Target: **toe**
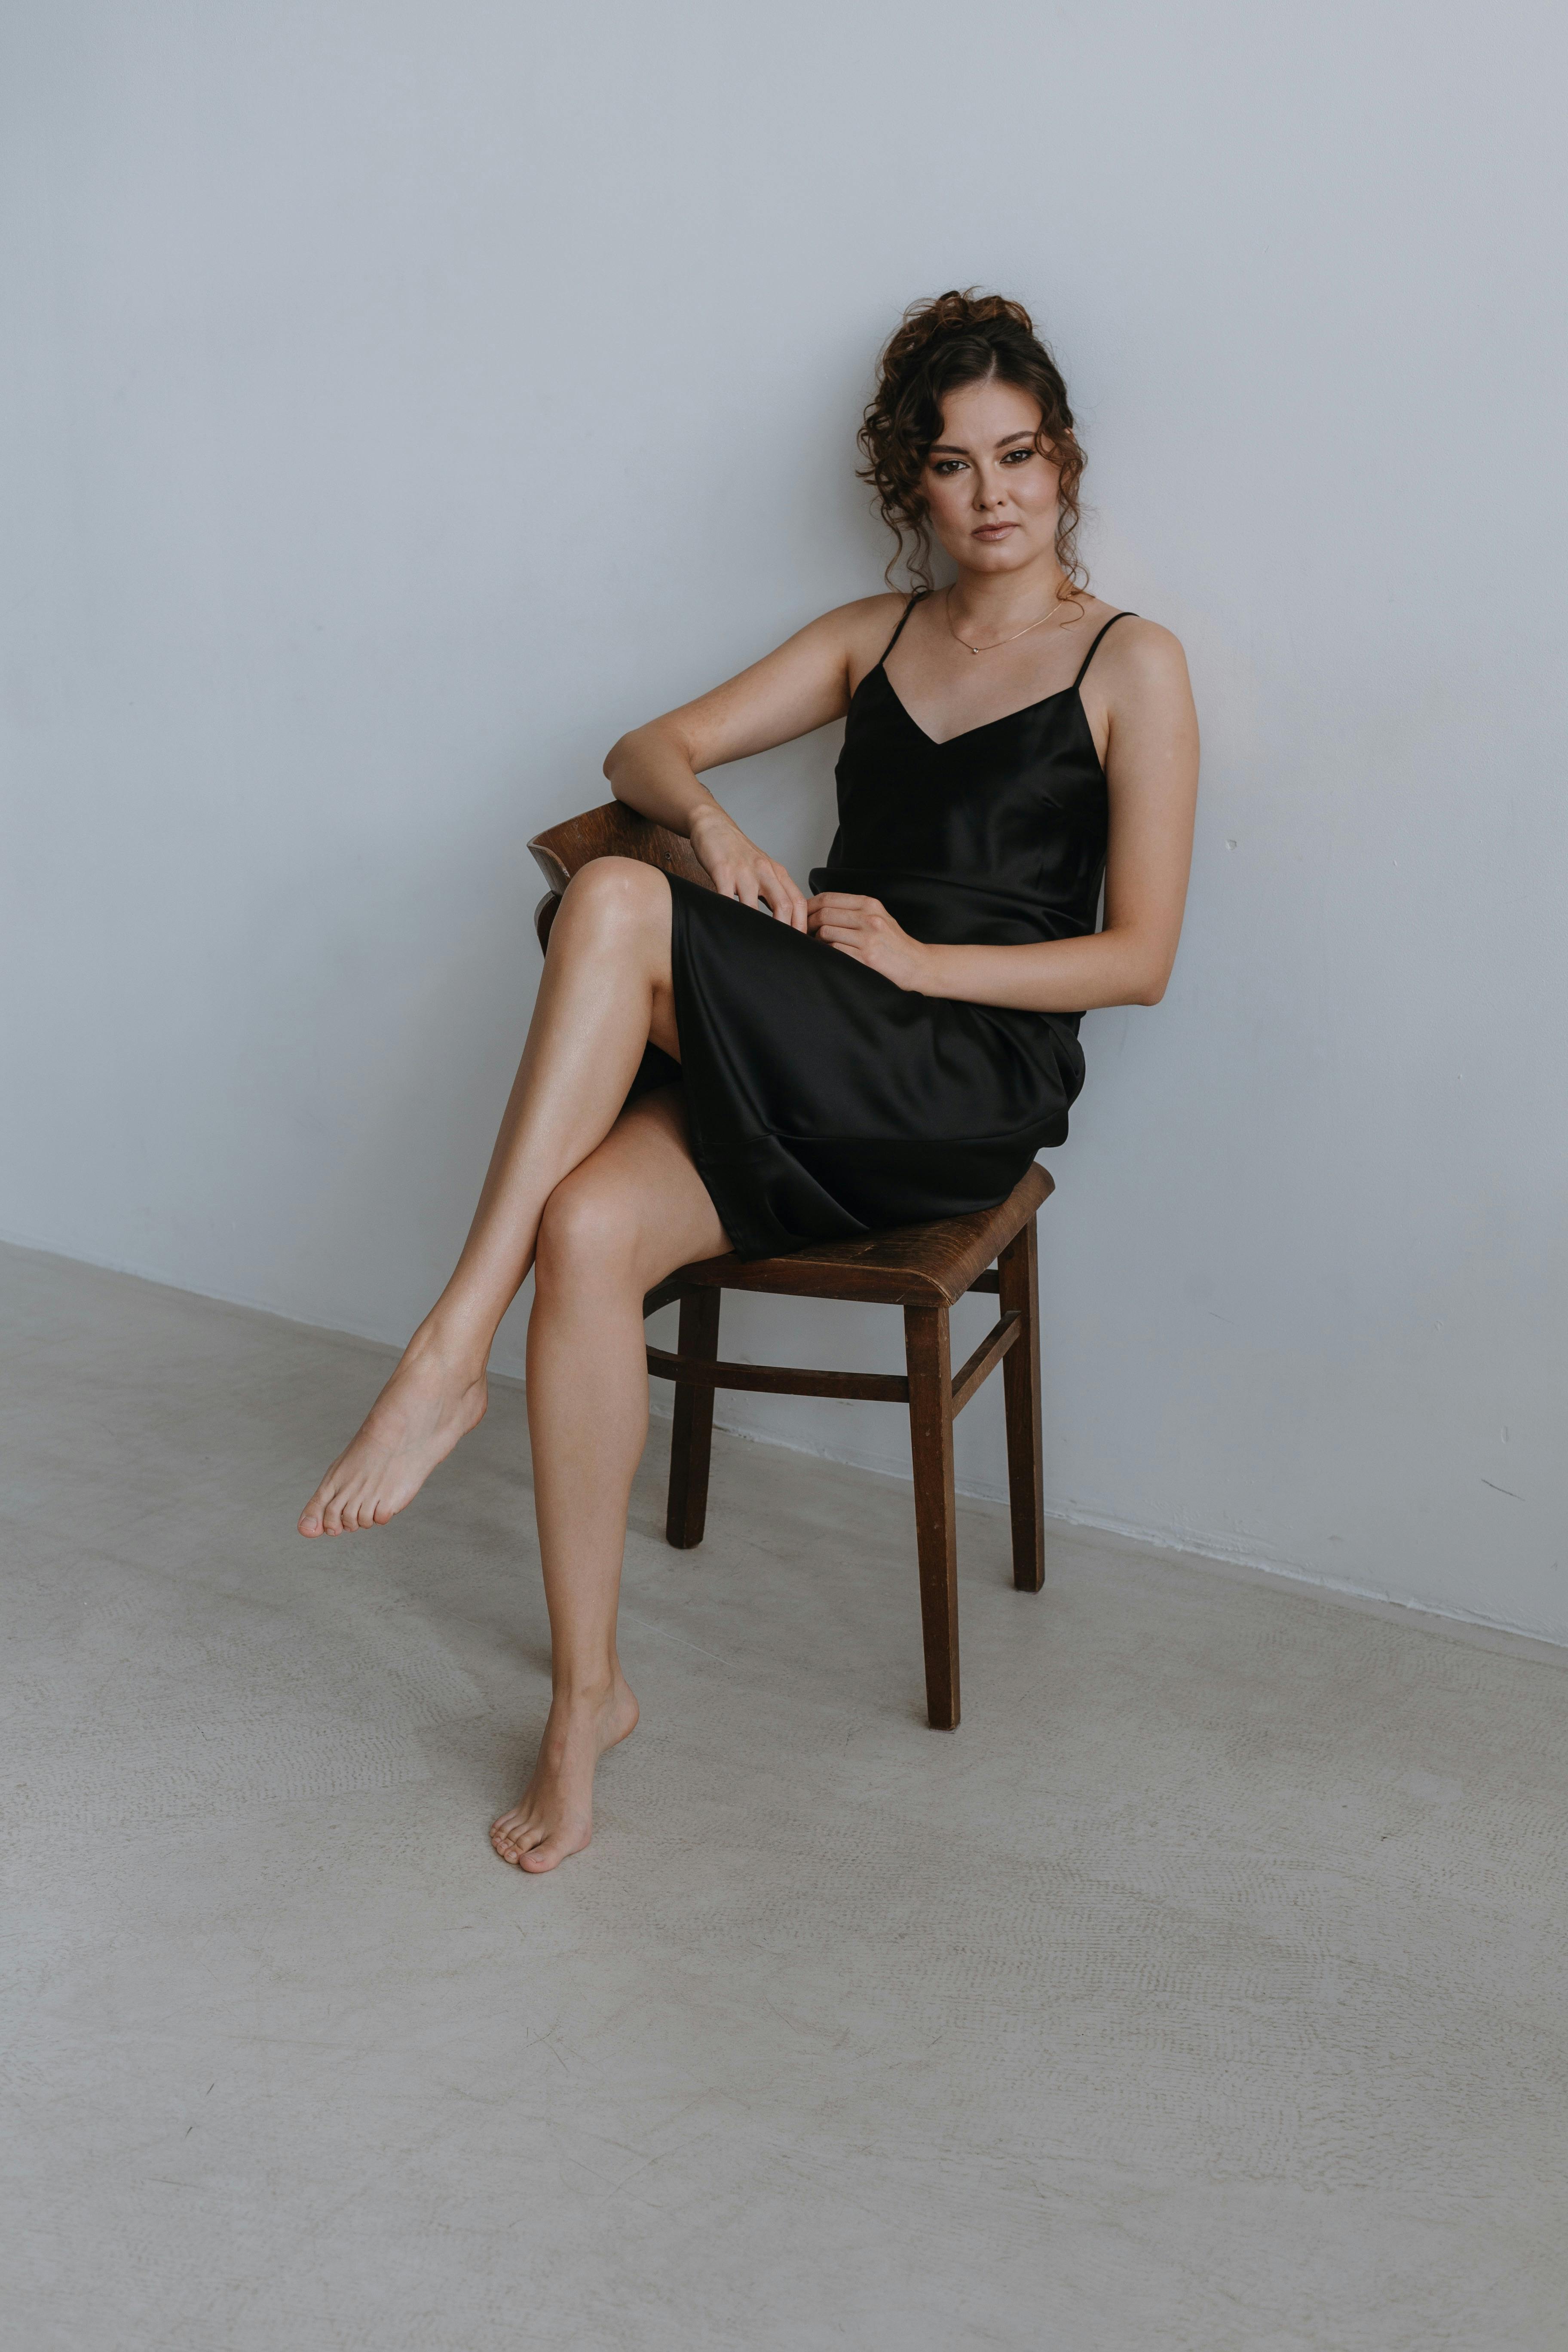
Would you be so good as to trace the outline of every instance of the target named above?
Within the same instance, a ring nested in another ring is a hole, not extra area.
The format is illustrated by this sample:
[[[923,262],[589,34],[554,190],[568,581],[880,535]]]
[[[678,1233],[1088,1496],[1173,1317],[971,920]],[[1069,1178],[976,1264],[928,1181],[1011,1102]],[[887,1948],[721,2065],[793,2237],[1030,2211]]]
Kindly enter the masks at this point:
[[[520,1865],[525,1872],[537,1874],[553,1869],[573,1849],[558,1834],[546,1839],[532,1847],[522,1855]]]
[[[522,1861],[521,1867],[534,1873],[551,1870],[566,1859],[584,1850],[591,1842],[591,1825],[581,1826],[570,1821],[534,1839]]]
[[[300,1533],[313,1536],[332,1531],[328,1519],[334,1494],[329,1473],[310,1498],[298,1522]]]
[[[489,1834],[492,1844],[499,1854],[514,1866],[521,1866],[523,1855],[539,1844],[545,1834],[542,1826],[531,1821],[520,1808],[492,1823]]]

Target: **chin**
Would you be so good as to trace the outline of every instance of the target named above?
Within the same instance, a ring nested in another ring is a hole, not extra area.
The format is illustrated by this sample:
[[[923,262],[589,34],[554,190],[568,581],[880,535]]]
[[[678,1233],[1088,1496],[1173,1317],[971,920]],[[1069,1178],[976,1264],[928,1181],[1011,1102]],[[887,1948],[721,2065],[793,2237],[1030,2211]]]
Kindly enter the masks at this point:
[[[954,553],[954,560],[971,569],[1003,572],[1025,567],[1037,557],[1040,551],[1023,537],[1015,536],[999,542],[966,541],[962,553]]]

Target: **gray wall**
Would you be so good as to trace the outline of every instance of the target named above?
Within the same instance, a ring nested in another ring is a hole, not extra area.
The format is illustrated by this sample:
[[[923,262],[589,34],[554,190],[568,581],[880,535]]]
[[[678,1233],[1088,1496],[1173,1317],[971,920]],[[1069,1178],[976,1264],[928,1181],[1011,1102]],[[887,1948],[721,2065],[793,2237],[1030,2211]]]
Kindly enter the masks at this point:
[[[875,586],[884,553],[849,468],[874,347],[906,300],[955,281],[1004,287],[1035,304],[1068,372],[1090,455],[1095,584],[1183,634],[1205,725],[1205,782],[1186,944],[1164,1003],[1088,1020],[1089,1084],[1044,1221],[1050,1496],[1057,1510],[1563,1637],[1563,744],[1560,12],[1529,5],[994,7],[977,18],[921,1],[558,9],[475,0],[121,7],[58,0],[0,28],[4,303],[5,1160],[0,1223],[9,1236],[391,1339],[418,1318],[460,1240],[536,984],[529,832],[603,795],[597,763],[622,728],[724,676],[822,607]],[[736,814],[803,871],[826,846],[834,743],[825,737],[715,779]],[[745,1305],[726,1311],[737,1349],[890,1361],[893,1318]],[[903,1440],[893,1411],[738,1400],[737,1423],[895,1467]],[[960,1425],[963,1483],[1000,1488],[1000,1413],[988,1397]]]

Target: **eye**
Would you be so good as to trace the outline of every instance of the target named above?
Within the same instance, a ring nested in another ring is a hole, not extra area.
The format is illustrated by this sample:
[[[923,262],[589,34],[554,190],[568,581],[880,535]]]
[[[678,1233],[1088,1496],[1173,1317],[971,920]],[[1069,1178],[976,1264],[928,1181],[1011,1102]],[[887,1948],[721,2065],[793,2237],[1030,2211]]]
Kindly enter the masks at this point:
[[[1037,453],[1031,447],[1017,447],[1005,453],[1003,463],[1009,466],[1016,460],[1022,462],[1027,461]]]
[[[959,470],[966,461],[956,458],[942,458],[932,462],[932,470],[938,477],[946,477]]]

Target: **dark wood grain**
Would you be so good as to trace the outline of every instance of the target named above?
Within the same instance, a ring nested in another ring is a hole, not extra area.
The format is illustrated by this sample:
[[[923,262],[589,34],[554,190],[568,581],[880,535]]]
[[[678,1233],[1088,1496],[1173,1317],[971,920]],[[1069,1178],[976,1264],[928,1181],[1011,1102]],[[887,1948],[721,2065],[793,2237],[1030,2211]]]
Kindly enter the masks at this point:
[[[1037,1593],[1044,1584],[1043,1465],[1037,1226],[1032,1213],[1002,1254],[998,1268],[1002,1307],[1018,1315],[1021,1326],[1017,1343],[1010,1349],[1003,1367],[1015,1588]]]
[[[838,1399],[904,1403],[908,1399],[908,1384],[902,1376],[862,1373],[729,1362],[707,1362],[649,1346],[647,1350],[648,1370],[652,1376],[700,1386],[758,1392],[826,1396]]]
[[[675,1391],[666,1532],[668,1543],[680,1549],[700,1545],[704,1533],[710,1472],[714,1402],[713,1384],[679,1379]],[[717,1356],[721,1294],[716,1291],[686,1293],[680,1303],[679,1349],[682,1360],[711,1362]]]
[[[549,828],[531,839],[528,845],[553,895],[563,893],[569,880],[583,866],[605,856],[633,857],[709,889],[714,887],[689,840],[613,800]]]
[[[1003,1316],[952,1380],[952,1411],[954,1417],[961,1412],[986,1378],[1019,1338],[1021,1324],[1017,1313],[1009,1313]]]
[[[679,1271],[683,1283],[780,1295],[834,1297],[895,1305],[950,1305],[970,1289],[1054,1189],[1050,1174],[1032,1164],[1008,1199],[995,1208],[929,1223],[884,1230],[773,1257],[747,1260],[727,1255],[689,1265]]]
[[[956,1533],[949,1316],[945,1307],[917,1306],[904,1308],[916,1526],[929,1722],[934,1729],[955,1730],[961,1718],[956,1574]]]

